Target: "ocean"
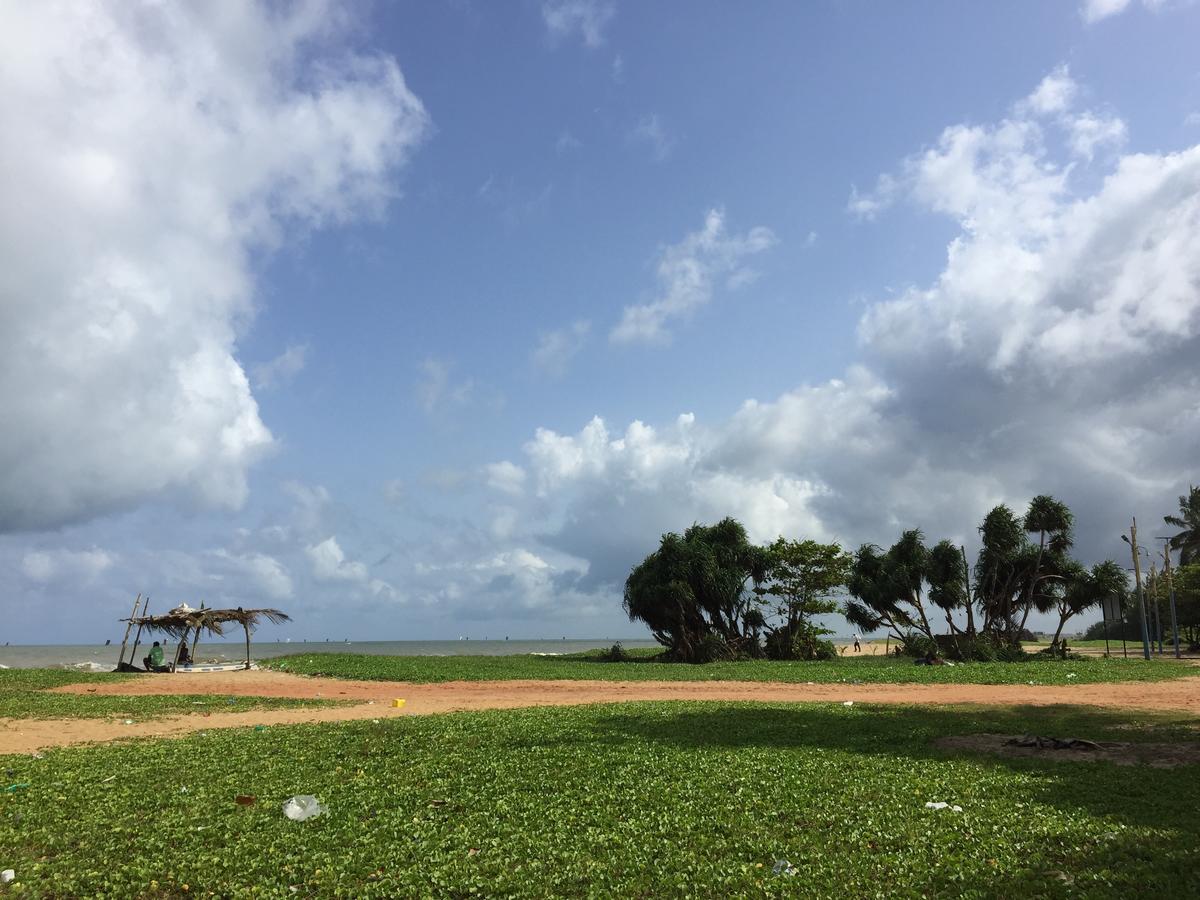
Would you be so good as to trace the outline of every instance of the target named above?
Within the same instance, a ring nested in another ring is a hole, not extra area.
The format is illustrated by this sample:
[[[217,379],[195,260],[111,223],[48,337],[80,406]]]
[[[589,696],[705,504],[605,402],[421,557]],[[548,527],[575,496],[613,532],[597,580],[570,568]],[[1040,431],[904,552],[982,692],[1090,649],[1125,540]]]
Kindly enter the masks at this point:
[[[454,640],[432,641],[370,641],[252,642],[251,657],[256,660],[304,652],[345,652],[359,654],[413,656],[556,654],[567,654],[609,647],[618,639],[597,639],[593,640]],[[116,667],[120,644],[106,645],[28,645],[0,646],[0,667],[13,668],[49,667],[54,668],[74,668],[91,671],[109,671]],[[196,654],[198,662],[223,662],[244,660],[245,644],[241,641],[200,643]],[[653,640],[620,640],[626,648],[657,647]],[[139,660],[147,652],[149,643],[143,640],[138,649]]]

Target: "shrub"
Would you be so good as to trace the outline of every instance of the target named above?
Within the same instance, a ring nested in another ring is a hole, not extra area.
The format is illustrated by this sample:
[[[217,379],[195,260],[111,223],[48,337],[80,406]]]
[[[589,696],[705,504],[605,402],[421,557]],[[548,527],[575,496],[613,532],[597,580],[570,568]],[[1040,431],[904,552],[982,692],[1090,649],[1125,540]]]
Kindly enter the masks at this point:
[[[734,660],[737,655],[733,648],[729,646],[721,635],[710,631],[697,645],[689,662],[703,663]]]
[[[966,635],[948,636],[938,636],[932,639],[916,632],[911,632],[904,636],[901,644],[902,652],[915,658],[921,658],[932,652],[935,656],[963,661],[998,662],[1014,662],[1033,658],[1019,647],[991,635],[978,635],[971,637]]]
[[[778,660],[802,660],[806,661],[835,659],[838,653],[834,644],[822,636],[831,633],[808,622],[802,622],[800,626],[792,629],[781,627],[769,633],[766,642],[766,654],[769,659]]]
[[[931,638],[916,632],[909,632],[902,636],[900,645],[902,653],[917,658],[923,658],[931,653],[936,656],[940,656],[942,652],[936,641]]]
[[[629,655],[625,650],[622,644],[618,641],[608,649],[600,652],[597,658],[605,662],[624,662],[630,659]]]

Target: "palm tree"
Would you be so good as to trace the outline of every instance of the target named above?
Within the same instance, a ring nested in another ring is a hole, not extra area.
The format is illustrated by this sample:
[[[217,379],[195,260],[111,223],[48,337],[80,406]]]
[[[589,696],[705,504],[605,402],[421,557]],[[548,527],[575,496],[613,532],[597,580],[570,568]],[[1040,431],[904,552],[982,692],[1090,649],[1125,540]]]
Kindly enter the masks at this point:
[[[1039,495],[1032,499],[1023,523],[1025,532],[1039,534],[1036,560],[1028,583],[1022,619],[1012,639],[1023,630],[1031,609],[1037,607],[1041,613],[1049,609],[1049,600],[1039,600],[1038,590],[1043,579],[1062,577],[1053,572],[1047,572],[1044,563],[1049,562],[1052,571],[1055,562],[1063,560],[1073,544],[1072,529],[1074,518],[1067,505],[1048,495]]]
[[[1180,565],[1184,566],[1194,562],[1200,562],[1200,487],[1190,486],[1188,496],[1179,496],[1180,516],[1164,516],[1165,523],[1184,530],[1170,538],[1169,546],[1180,552]]]
[[[1057,648],[1066,622],[1074,616],[1103,603],[1107,597],[1115,595],[1123,599],[1128,591],[1128,581],[1124,571],[1118,564],[1110,560],[1095,564],[1090,571],[1072,559],[1064,568],[1063,575],[1065,584],[1057,599],[1060,620],[1051,644],[1051,648]]]

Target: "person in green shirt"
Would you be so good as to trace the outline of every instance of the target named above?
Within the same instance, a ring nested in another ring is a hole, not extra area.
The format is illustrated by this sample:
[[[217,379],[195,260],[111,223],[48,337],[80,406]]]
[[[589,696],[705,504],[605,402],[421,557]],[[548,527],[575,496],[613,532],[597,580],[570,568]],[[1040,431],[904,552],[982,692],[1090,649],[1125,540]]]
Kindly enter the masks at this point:
[[[148,656],[143,659],[145,671],[161,671],[165,670],[163,663],[164,655],[163,650],[159,642],[155,640]]]

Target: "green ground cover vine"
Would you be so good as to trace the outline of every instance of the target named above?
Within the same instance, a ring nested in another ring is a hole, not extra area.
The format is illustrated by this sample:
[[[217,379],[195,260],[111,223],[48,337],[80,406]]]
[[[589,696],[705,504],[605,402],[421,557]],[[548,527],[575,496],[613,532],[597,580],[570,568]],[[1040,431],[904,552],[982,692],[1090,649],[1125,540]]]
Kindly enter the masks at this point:
[[[946,666],[915,666],[912,659],[880,656],[845,657],[827,661],[775,661],[763,660],[711,663],[700,665],[658,662],[647,656],[628,662],[604,662],[594,653],[558,656],[519,655],[501,656],[380,656],[334,653],[305,653],[270,659],[262,665],[280,671],[358,679],[431,683],[464,680],[542,679],[553,680],[655,680],[704,681],[717,680],[833,683],[859,681],[866,683],[1071,684],[1158,680],[1200,675],[1200,668],[1165,660],[1087,658],[1078,660],[1033,659],[1020,662],[975,662]]]
[[[126,718],[140,721],[174,715],[320,706],[334,704],[333,700],[303,700],[283,698],[212,695],[115,696],[83,693],[51,693],[46,689],[71,684],[97,684],[142,677],[171,677],[167,675],[125,675],[106,673],[84,673],[47,669],[0,670],[0,718]]]
[[[946,753],[932,745],[937,736],[978,732],[1068,734],[1095,739],[1196,741],[1195,718],[1067,708],[971,709],[690,702],[495,711],[268,729],[216,731],[183,739],[48,751],[43,758],[2,757],[9,780],[29,787],[0,795],[0,862],[18,873],[10,894],[34,896],[513,896],[941,896],[945,897],[1194,896],[1200,892],[1195,850],[1200,838],[1200,766],[1166,770]],[[280,804],[294,793],[315,794],[329,813],[302,823],[285,819]],[[924,808],[929,800],[961,805],[962,813]],[[772,874],[784,859],[796,874]],[[253,795],[254,805],[238,805],[236,795]]]

